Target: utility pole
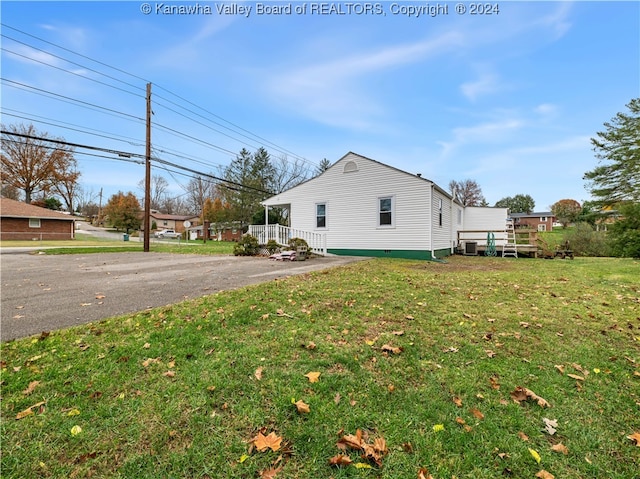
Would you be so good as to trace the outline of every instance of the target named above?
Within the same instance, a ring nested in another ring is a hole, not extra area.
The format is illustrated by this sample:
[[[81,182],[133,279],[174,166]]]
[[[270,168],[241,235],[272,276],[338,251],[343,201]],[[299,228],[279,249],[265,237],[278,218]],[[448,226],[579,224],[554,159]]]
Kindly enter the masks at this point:
[[[95,226],[100,226],[102,210],[102,204],[103,188],[101,188],[99,195],[99,203],[97,219],[97,225]]]
[[[151,106],[151,83],[147,83],[146,90],[146,144],[145,177],[145,189],[144,212],[144,218],[143,222],[144,228],[144,241],[143,252],[150,252],[150,209],[151,197],[150,199],[151,181],[151,117],[152,113]]]

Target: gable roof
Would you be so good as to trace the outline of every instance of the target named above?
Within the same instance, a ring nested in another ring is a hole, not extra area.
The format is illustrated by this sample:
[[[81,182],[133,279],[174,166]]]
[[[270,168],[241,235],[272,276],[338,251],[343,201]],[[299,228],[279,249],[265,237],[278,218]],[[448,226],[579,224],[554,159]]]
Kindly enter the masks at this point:
[[[282,193],[286,193],[316,179],[335,167],[344,160],[350,157],[356,157],[379,165],[397,172],[423,181],[434,186],[434,188],[449,198],[453,198],[452,195],[443,189],[434,182],[422,176],[422,174],[413,174],[395,167],[367,157],[351,151],[348,152],[335,162],[324,172],[284,191],[266,199],[260,204],[272,206],[276,204],[271,201],[274,200]],[[458,203],[457,199],[453,200]]]
[[[75,218],[71,215],[67,215],[60,212],[44,208],[18,201],[2,197],[0,197],[0,217],[15,218],[38,218],[59,220],[74,221]]]
[[[555,215],[551,212],[533,212],[531,213],[511,213],[510,216],[514,218],[518,218],[545,217],[552,217]]]

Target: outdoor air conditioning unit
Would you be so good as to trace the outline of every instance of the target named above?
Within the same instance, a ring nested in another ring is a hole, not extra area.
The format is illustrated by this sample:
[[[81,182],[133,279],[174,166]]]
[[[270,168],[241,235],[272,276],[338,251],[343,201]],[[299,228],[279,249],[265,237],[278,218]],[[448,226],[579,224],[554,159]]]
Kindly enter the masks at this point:
[[[464,253],[466,255],[476,255],[478,254],[477,249],[477,242],[465,242],[465,246]]]

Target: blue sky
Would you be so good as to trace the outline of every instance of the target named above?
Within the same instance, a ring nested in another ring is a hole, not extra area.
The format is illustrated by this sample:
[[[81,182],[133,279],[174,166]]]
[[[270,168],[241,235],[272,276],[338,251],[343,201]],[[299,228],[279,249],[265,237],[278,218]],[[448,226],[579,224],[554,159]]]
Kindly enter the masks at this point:
[[[420,173],[446,189],[450,180],[475,179],[491,205],[505,196],[531,194],[540,212],[561,198],[590,199],[581,176],[597,164],[589,139],[633,98],[640,95],[640,4],[636,2],[544,2],[496,1],[499,13],[477,15],[456,13],[455,2],[428,2],[441,8],[438,16],[411,17],[397,12],[399,6],[421,6],[427,2],[379,2],[376,14],[310,14],[309,9],[320,2],[261,2],[268,6],[292,6],[292,14],[257,14],[257,2],[236,2],[253,10],[247,15],[218,14],[218,5],[233,6],[233,2],[150,2],[151,14],[141,13],[142,1],[1,2],[2,24],[2,123],[33,122],[37,129],[69,141],[144,154],[145,81],[153,82],[153,122],[207,143],[193,141],[154,126],[152,140],[156,153],[170,161],[201,171],[219,171],[243,146],[252,151],[263,145],[274,156],[302,157],[313,165],[325,158],[333,162],[351,151],[413,173]],[[145,176],[141,165],[77,155],[84,187],[97,192],[103,187],[106,198],[119,190],[140,193],[137,184]],[[162,5],[198,7],[198,15],[161,14]],[[154,170],[167,178],[177,196],[189,178]],[[68,100],[36,93],[35,88],[110,109],[84,108]],[[40,39],[63,47],[84,57],[62,50]],[[307,14],[294,13],[305,4]],[[115,71],[88,58],[120,69]]]

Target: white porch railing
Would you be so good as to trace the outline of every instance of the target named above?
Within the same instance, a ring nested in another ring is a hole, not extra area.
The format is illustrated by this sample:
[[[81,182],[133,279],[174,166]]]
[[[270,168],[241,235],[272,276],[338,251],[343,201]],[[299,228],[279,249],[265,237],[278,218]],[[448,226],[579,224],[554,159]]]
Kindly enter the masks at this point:
[[[268,225],[250,225],[247,233],[256,237],[261,245],[265,245],[270,240],[274,240],[280,245],[288,245],[290,238],[302,238],[308,243],[309,247],[312,252],[323,256],[327,254],[326,241],[326,235],[323,233],[310,232],[292,228],[276,224]]]

